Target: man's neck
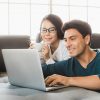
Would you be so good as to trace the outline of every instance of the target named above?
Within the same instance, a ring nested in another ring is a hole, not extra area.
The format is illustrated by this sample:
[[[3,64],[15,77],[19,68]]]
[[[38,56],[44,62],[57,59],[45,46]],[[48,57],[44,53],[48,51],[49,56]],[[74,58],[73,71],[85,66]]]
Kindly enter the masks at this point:
[[[76,57],[79,62],[80,63],[82,67],[87,68],[87,65],[95,58],[96,54],[96,52],[92,50],[90,48],[86,50],[81,56],[77,57]]]

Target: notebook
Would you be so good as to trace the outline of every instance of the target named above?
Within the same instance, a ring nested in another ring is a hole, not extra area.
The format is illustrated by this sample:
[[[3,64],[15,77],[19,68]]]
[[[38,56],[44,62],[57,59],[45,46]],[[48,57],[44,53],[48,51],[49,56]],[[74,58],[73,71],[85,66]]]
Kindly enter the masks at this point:
[[[38,51],[34,49],[2,49],[2,52],[6,68],[8,76],[9,82],[13,85],[24,87],[36,89],[40,90],[47,91],[58,89],[65,87],[66,86],[58,86],[46,87],[44,80],[43,71],[42,73],[42,68],[39,55]]]

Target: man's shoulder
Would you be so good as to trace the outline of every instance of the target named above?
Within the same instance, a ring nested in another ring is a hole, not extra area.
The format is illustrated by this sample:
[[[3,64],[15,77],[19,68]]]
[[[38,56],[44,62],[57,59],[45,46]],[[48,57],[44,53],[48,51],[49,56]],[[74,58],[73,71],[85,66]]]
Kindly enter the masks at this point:
[[[94,50],[97,54],[98,55],[100,56],[100,49],[96,49]]]
[[[66,60],[60,61],[57,63],[69,63],[73,62],[74,58],[75,57],[71,57]]]
[[[96,59],[100,60],[100,50],[96,49],[97,50],[93,50],[97,53],[96,55]]]

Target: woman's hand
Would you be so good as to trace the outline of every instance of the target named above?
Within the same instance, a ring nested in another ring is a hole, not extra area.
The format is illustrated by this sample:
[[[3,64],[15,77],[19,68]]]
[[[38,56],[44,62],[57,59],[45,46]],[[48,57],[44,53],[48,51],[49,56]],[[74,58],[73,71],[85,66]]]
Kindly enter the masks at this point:
[[[42,50],[42,54],[44,59],[47,60],[50,58],[50,46],[49,48],[48,44],[43,44]]]
[[[34,47],[34,43],[32,41],[30,44],[30,47],[28,48],[33,49]]]

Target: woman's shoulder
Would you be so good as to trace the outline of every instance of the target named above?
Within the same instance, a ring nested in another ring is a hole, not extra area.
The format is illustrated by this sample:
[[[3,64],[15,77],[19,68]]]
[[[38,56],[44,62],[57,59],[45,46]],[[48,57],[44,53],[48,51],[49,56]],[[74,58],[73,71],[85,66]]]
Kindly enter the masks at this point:
[[[64,40],[60,40],[59,45],[60,48],[65,49],[66,49]]]
[[[60,40],[60,43],[64,44],[64,40]]]
[[[65,46],[65,44],[64,40],[60,40],[59,42],[59,46]]]

